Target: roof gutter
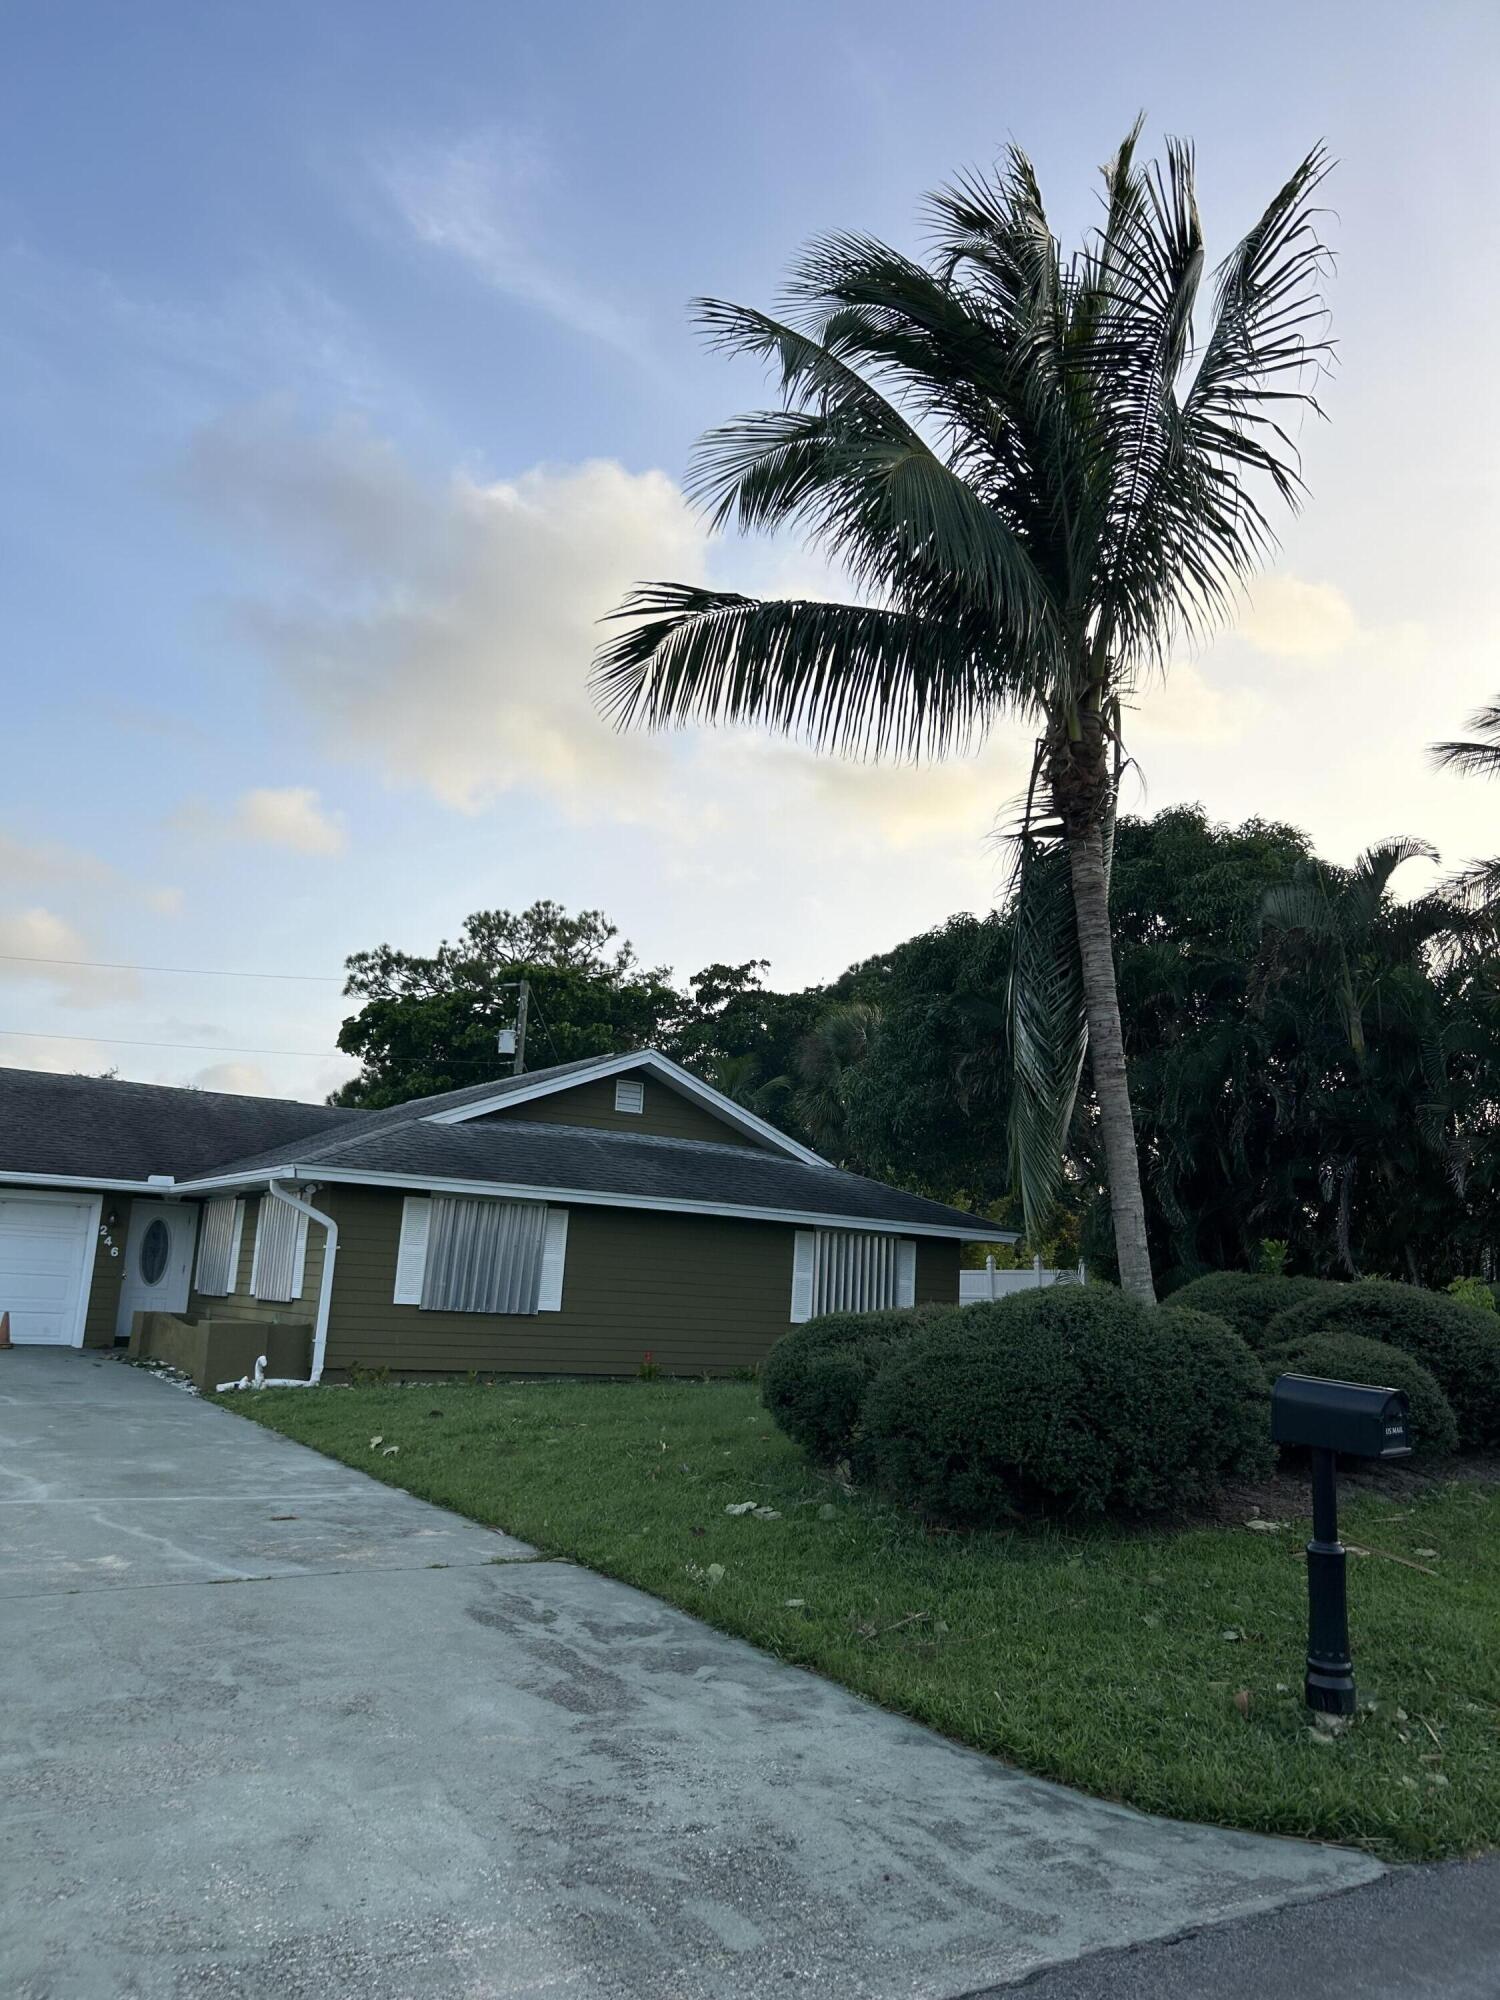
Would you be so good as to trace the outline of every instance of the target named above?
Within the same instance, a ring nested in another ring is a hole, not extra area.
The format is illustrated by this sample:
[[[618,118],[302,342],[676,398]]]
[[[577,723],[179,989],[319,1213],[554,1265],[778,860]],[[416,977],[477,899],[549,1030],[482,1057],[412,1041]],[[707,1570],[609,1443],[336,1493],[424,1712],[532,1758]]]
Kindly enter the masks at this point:
[[[308,1384],[312,1386],[319,1384],[324,1365],[338,1240],[338,1227],[334,1219],[271,1178],[268,1183],[268,1194],[322,1227],[325,1233],[325,1245]]]
[[[16,1169],[0,1169],[0,1184],[42,1187],[77,1188],[91,1191],[126,1192],[159,1195],[177,1192],[176,1183],[171,1177],[163,1176],[144,1180],[119,1178],[106,1175],[67,1175],[32,1172]]]

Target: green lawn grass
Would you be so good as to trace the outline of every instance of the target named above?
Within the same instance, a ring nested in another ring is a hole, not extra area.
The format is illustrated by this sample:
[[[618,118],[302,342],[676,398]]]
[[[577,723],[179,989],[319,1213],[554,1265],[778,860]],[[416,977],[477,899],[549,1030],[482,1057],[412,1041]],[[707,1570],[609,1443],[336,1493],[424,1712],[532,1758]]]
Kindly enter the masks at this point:
[[[1352,1643],[1364,1710],[1341,1737],[1315,1735],[1301,1701],[1307,1522],[1255,1533],[1240,1524],[1166,1532],[933,1533],[901,1509],[838,1487],[775,1431],[750,1386],[645,1383],[333,1388],[230,1397],[226,1405],[375,1476],[646,1590],[730,1632],[1026,1769],[1153,1812],[1357,1844],[1406,1859],[1463,1853],[1500,1843],[1500,1488],[1461,1481],[1405,1498],[1363,1495],[1344,1509],[1345,1541],[1382,1553],[1350,1558]],[[776,1511],[775,1520],[725,1511],[746,1500]]]

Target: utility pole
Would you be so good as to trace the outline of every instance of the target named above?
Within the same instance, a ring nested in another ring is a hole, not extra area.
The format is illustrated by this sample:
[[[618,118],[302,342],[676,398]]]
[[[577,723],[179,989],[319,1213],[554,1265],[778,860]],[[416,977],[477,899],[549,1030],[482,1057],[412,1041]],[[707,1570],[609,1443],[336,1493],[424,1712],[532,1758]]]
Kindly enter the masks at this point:
[[[518,981],[518,986],[513,1074],[519,1076],[524,1072],[528,1007],[529,1001],[529,981],[523,977]]]

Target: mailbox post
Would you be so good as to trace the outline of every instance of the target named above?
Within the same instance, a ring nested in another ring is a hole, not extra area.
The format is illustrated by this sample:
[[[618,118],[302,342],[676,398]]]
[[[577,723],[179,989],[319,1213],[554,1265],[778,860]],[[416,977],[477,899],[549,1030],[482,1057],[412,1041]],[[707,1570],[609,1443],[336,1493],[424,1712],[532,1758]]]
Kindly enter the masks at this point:
[[[1356,1695],[1348,1633],[1345,1549],[1338,1538],[1336,1469],[1338,1453],[1372,1459],[1394,1459],[1410,1455],[1407,1396],[1394,1389],[1288,1374],[1279,1377],[1272,1390],[1272,1437],[1274,1442],[1310,1448],[1314,1538],[1307,1545],[1309,1607],[1307,1667],[1304,1688],[1307,1706],[1325,1713],[1347,1716],[1355,1712]]]

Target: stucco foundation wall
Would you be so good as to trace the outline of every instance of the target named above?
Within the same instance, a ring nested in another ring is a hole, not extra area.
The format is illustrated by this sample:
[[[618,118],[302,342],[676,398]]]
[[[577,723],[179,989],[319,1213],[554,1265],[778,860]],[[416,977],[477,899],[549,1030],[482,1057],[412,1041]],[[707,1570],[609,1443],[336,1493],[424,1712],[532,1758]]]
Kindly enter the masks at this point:
[[[267,1356],[267,1376],[305,1380],[309,1374],[312,1334],[311,1325],[256,1323],[245,1320],[199,1320],[163,1313],[135,1313],[128,1351],[132,1357],[153,1359],[188,1374],[201,1390],[213,1389],[221,1381],[236,1380],[252,1372],[258,1356]]]
[[[516,1317],[436,1312],[392,1303],[403,1195],[328,1186],[317,1202],[336,1216],[340,1233],[325,1368],[336,1375],[354,1366],[415,1373],[517,1372],[632,1375],[648,1351],[664,1373],[718,1373],[758,1365],[789,1325],[794,1230],[791,1225],[573,1205],[570,1216],[562,1311]],[[956,1242],[917,1239],[917,1301],[957,1302],[960,1247]]]

